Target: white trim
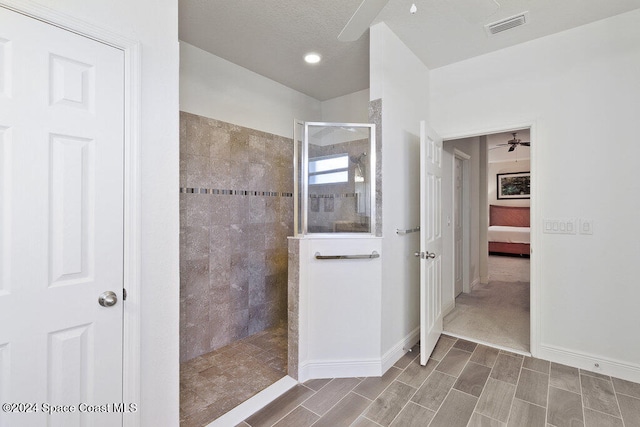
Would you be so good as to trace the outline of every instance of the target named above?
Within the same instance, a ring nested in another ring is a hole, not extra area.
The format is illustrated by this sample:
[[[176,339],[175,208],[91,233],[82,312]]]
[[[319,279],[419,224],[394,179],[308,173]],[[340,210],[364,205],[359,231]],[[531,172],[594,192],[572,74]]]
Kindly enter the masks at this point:
[[[310,379],[329,378],[371,377],[378,377],[382,376],[382,359],[370,359],[368,360],[336,360],[308,361],[301,365],[299,369],[299,381],[303,383]]]
[[[404,338],[386,352],[382,357],[382,373],[385,373],[389,369],[413,347],[418,343],[419,339],[420,327],[418,326]]]
[[[454,309],[455,309],[455,297],[454,300],[448,304],[443,308],[443,320],[444,322],[444,318]]]
[[[444,141],[448,140],[461,139],[490,135],[493,134],[510,132],[533,127],[536,121],[532,119],[531,121],[526,121],[506,124],[505,126],[499,126],[487,128],[482,128],[449,134],[440,135]],[[532,147],[534,146],[532,142]]]
[[[632,364],[614,359],[604,358],[593,354],[577,352],[560,347],[547,344],[540,344],[538,357],[542,359],[575,367],[585,370],[615,377],[638,383],[640,380],[640,365],[636,364]]]
[[[227,427],[237,425],[241,423],[247,418],[255,413],[298,384],[296,380],[289,376],[286,376],[281,379],[244,402],[207,425],[206,427]]]
[[[462,151],[457,148],[454,148],[454,153],[453,153],[455,157],[458,157],[463,160],[470,160],[471,158],[471,156]]]
[[[463,234],[462,241],[463,247],[462,251],[463,277],[462,276],[463,287],[462,292],[469,293],[471,289],[471,283],[469,270],[471,262],[470,257],[471,224],[470,217],[470,167],[469,163],[471,156],[456,148],[453,151],[452,182],[453,186],[452,211],[455,219],[456,212],[455,208],[455,162],[457,158],[462,161],[463,186],[462,193],[462,206],[458,206],[462,211]],[[455,260],[455,224],[453,235],[454,236],[453,245],[454,250],[453,259]],[[454,293],[454,307],[456,294],[455,289],[455,279],[454,280]],[[455,261],[453,272],[455,278]]]
[[[514,163],[514,160],[498,160],[496,161],[491,161],[487,163],[489,164],[510,163]],[[523,161],[530,161],[530,157],[526,157],[524,158],[518,158],[517,160],[518,162]]]
[[[125,148],[124,157],[124,270],[123,285],[127,291],[127,301],[124,305],[123,346],[123,402],[140,404],[140,285],[139,281],[140,259],[140,139],[141,62],[141,46],[139,42],[125,37],[115,32],[27,0],[0,0],[0,6],[13,11],[124,51],[124,93],[125,103],[124,126],[125,130],[124,139]],[[138,426],[140,422],[140,411],[123,416],[123,426]]]
[[[509,348],[509,347],[498,345],[481,340],[463,335],[455,333],[449,332],[445,330],[442,334],[452,337],[472,342],[489,347],[495,348],[501,350],[502,350],[521,355],[530,357],[532,353],[521,350]]]
[[[141,71],[141,46],[137,42],[124,49],[125,55],[125,149],[124,226],[124,262],[125,266],[124,285],[128,295],[125,305],[123,335],[123,401],[141,403],[140,328],[141,319],[140,276],[141,257],[140,246],[140,193],[140,163]],[[137,411],[134,416],[125,416],[123,426],[140,426],[140,415]]]

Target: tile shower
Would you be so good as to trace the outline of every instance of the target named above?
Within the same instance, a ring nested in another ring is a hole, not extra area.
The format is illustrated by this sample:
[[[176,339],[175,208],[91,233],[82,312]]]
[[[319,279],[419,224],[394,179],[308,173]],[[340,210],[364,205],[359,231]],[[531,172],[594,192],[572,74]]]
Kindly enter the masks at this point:
[[[287,318],[287,237],[293,234],[293,141],[286,138],[187,113],[180,112],[180,303],[181,307],[180,336],[180,361],[184,362],[225,346],[233,342],[286,322]]]

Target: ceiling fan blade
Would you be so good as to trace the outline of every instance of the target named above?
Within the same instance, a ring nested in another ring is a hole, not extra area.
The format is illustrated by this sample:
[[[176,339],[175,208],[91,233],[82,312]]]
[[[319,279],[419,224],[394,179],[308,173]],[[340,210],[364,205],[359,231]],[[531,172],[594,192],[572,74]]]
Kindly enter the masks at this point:
[[[508,152],[511,152],[515,150],[516,145],[511,145],[511,146],[508,150]]]
[[[363,0],[358,8],[337,37],[341,42],[349,42],[358,40],[366,31],[377,16],[387,4],[388,0]]]
[[[520,145],[526,146],[530,146],[530,142],[521,142]]]

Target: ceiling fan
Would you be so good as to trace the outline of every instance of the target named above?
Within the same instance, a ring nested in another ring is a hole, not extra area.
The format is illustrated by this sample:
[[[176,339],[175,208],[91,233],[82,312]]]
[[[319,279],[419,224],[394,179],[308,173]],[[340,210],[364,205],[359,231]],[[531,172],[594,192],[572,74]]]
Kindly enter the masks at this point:
[[[516,148],[518,146],[530,146],[530,142],[521,140],[516,137],[517,136],[517,132],[512,132],[513,138],[505,143],[499,144],[498,143],[496,147],[509,146],[508,152],[513,152]]]
[[[337,37],[341,42],[351,42],[359,39],[390,0],[363,0],[355,12]]]

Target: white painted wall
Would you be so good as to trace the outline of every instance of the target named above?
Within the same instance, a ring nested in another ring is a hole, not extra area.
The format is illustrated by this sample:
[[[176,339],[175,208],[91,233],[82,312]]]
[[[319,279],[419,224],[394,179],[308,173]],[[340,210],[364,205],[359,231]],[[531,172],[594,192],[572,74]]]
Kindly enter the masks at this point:
[[[180,110],[249,128],[291,138],[293,137],[293,119],[307,121],[320,121],[322,117],[322,105],[319,101],[276,82],[184,42],[180,42]]]
[[[381,304],[381,261],[385,255],[382,251],[380,238],[368,236],[342,237],[329,236],[296,238],[299,248],[299,379],[302,383],[308,379],[319,378],[366,376],[380,376],[382,372],[382,360],[380,352]],[[349,260],[319,260],[315,258],[316,252],[325,255],[349,255],[370,254],[374,251],[381,254],[381,258]]]
[[[382,353],[387,355],[402,349],[402,343],[419,327],[419,260],[413,254],[419,250],[419,233],[398,236],[395,229],[410,229],[419,226],[419,120],[429,120],[429,71],[383,22],[370,28],[370,63],[371,99],[382,98],[382,210],[383,232],[382,283]]]
[[[179,129],[178,114],[178,5],[176,0],[108,0],[85,1],[81,0],[34,0],[29,6],[43,6],[81,22],[88,23],[140,42],[142,55],[140,111],[141,115],[140,199],[141,216],[140,220],[141,262],[139,266],[140,295],[132,295],[128,304],[135,304],[139,307],[141,320],[140,351],[141,400],[137,402],[141,425],[177,426],[179,421],[178,351],[179,287],[178,251],[179,247],[178,184]]]
[[[369,89],[368,89],[328,100],[322,102],[321,106],[322,114],[322,121],[328,122],[369,123],[368,109],[369,101]]]
[[[293,120],[314,121],[368,123],[368,113],[369,93],[368,89],[321,102],[317,100],[189,44],[180,41],[180,110],[254,129],[286,137],[292,138]]]
[[[640,115],[640,48],[640,9],[574,29],[437,69],[431,72],[431,111],[433,127],[444,136],[481,134],[488,129],[494,130],[532,123],[532,168],[534,172],[532,210],[540,222],[545,218],[588,218],[594,221],[594,235],[555,235],[542,233],[542,227],[536,227],[533,236],[535,265],[532,274],[539,291],[533,297],[537,302],[539,337],[532,347],[533,355],[591,369],[599,362],[601,371],[640,382],[640,340],[636,340],[638,320],[637,304],[640,298],[636,267],[640,244],[633,236],[640,235],[637,213],[640,209],[640,181],[630,178],[640,156],[640,144],[626,143],[637,139],[637,119]]]

